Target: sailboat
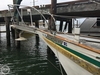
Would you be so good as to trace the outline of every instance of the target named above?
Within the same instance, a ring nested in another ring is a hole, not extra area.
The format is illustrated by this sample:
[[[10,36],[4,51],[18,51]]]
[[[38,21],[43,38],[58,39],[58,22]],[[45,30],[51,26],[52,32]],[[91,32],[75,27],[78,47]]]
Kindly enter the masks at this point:
[[[77,27],[73,28],[73,34],[70,35],[66,33],[63,33],[61,34],[53,31],[51,32],[55,34],[51,34],[51,33],[48,29],[48,31],[44,29],[33,27],[18,25],[14,25],[16,24],[12,25],[12,27],[29,33],[38,34],[41,39],[49,46],[56,56],[63,67],[65,71],[67,74],[68,75],[100,75],[100,47],[98,48],[94,48],[98,45],[97,44],[99,45],[99,43],[94,44],[94,41],[100,42],[100,40],[98,39],[87,37],[80,36],[80,28]],[[45,17],[42,14],[43,18]],[[94,45],[95,47],[91,46]]]

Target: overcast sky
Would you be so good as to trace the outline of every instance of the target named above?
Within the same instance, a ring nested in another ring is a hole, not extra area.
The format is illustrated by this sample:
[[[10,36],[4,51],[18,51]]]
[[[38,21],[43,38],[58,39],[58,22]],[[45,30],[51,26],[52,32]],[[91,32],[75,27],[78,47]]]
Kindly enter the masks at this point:
[[[8,9],[7,5],[9,4],[13,4],[13,0],[0,0],[0,10],[3,10]],[[50,4],[51,2],[51,0],[36,0],[35,3],[35,5],[41,5]],[[25,5],[32,6],[33,4],[33,0],[22,0],[22,1],[21,5]],[[76,1],[74,0],[57,0],[57,2],[63,2],[72,1]]]

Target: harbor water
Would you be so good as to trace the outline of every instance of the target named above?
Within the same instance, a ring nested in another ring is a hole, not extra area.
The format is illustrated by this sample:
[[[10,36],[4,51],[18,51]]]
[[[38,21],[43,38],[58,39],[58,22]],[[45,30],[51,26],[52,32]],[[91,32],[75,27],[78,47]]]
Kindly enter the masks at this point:
[[[47,53],[47,45],[40,39],[39,45],[36,45],[36,41],[35,38],[36,40],[35,36],[33,36],[25,41],[22,41],[21,43],[21,47],[20,49],[16,49],[14,42],[14,39],[11,38],[11,47],[7,47],[6,44],[6,33],[1,33],[0,44],[0,70],[2,69],[2,66],[6,66],[9,67],[9,72],[3,72],[3,73],[7,73],[7,75],[62,75],[61,72],[61,68],[60,68],[58,59],[53,55]],[[63,69],[63,71],[64,75],[66,75],[64,71]],[[4,75],[1,73],[1,70],[0,73],[0,75]],[[6,69],[4,70],[6,71]]]

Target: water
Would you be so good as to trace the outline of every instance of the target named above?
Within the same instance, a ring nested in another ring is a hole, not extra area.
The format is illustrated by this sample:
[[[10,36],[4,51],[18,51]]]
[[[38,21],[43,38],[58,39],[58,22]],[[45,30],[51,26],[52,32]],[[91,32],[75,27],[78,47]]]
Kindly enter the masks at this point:
[[[21,42],[21,49],[16,49],[15,45],[14,44],[14,40],[11,40],[11,47],[7,47],[6,44],[6,38],[5,33],[3,33],[1,34],[0,49],[0,65],[7,65],[10,69],[10,71],[8,75],[61,75],[60,69],[59,67],[59,63],[56,57],[52,55],[48,54],[47,53],[47,46],[40,38],[39,46],[36,46],[35,36],[34,36],[30,38],[26,41]]]

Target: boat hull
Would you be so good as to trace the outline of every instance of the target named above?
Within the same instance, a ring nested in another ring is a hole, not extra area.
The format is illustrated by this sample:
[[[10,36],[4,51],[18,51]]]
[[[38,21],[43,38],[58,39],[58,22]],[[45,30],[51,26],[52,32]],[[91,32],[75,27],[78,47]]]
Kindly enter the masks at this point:
[[[74,62],[59,51],[58,51],[58,49],[60,50],[65,50],[63,48],[58,45],[45,37],[46,35],[40,32],[37,32],[43,41],[49,46],[56,56],[62,65],[64,69],[67,74],[67,75],[93,75],[92,73],[89,72]],[[57,48],[59,48],[57,49]]]
[[[55,54],[57,58],[58,58],[64,69],[68,75],[94,75],[92,74],[83,68],[79,66],[79,65],[75,63],[64,55],[55,48],[56,46],[55,47],[51,46],[54,44],[57,45],[57,46],[59,49],[63,49],[60,47],[58,47],[58,45],[56,44],[44,37],[46,43],[52,50]],[[50,43],[49,44],[49,42],[50,42]]]

